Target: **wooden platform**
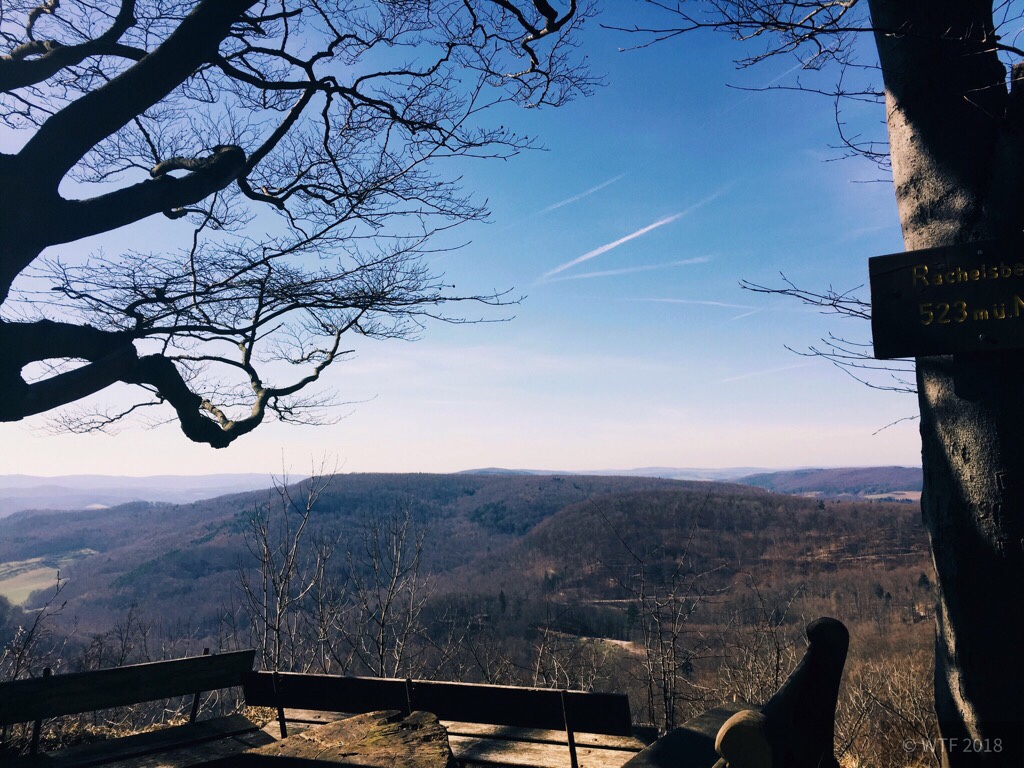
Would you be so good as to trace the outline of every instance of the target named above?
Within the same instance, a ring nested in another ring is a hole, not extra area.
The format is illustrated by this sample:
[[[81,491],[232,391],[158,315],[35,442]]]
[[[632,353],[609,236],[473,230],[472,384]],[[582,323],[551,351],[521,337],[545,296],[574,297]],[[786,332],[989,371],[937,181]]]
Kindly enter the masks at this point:
[[[51,754],[42,754],[6,760],[0,758],[0,768],[67,768],[101,764],[105,768],[182,768],[210,759],[235,755],[246,750],[274,742],[274,738],[262,731],[241,715],[232,715],[183,726],[165,728],[113,740],[105,740],[70,748]],[[176,743],[181,729],[189,729],[190,746],[167,752],[167,745]]]
[[[454,756],[462,765],[477,766],[511,766],[515,768],[569,768],[569,754],[564,731],[530,729],[462,722],[442,721],[449,735],[449,742]],[[576,741],[580,768],[620,768],[648,745],[634,737],[609,736],[597,734],[576,733]],[[311,725],[330,722],[340,717],[331,713],[296,710],[286,710],[290,733]],[[276,722],[270,722],[264,730],[272,735],[279,736]]]
[[[0,768],[11,768],[83,766],[102,758],[105,768],[179,768],[234,755],[244,751],[270,744],[280,739],[278,724],[273,720],[260,731],[240,715],[195,724],[209,733],[194,746],[168,754],[157,754],[166,742],[174,737],[173,728],[132,736],[113,742],[99,742],[74,748],[55,754],[7,761],[0,759]],[[458,722],[443,721],[454,757],[460,764],[468,766],[509,766],[513,768],[569,768],[569,754],[564,732]],[[578,733],[576,739],[580,768],[620,768],[647,745],[637,738]],[[345,715],[312,711],[286,710],[290,735],[299,733],[310,727],[343,719]],[[110,754],[114,747],[119,754]]]
[[[454,757],[463,764],[493,766],[516,766],[520,768],[567,768],[569,764],[569,753],[564,732],[494,726],[470,723],[442,722],[449,734],[449,740]],[[619,768],[646,746],[640,740],[633,738],[581,733],[577,733],[575,737],[580,768]]]
[[[433,714],[418,711],[404,717],[397,709],[362,714],[290,733],[287,738],[238,754],[201,763],[194,768],[316,768],[320,766],[344,766],[364,768],[452,768],[452,756],[446,732]]]

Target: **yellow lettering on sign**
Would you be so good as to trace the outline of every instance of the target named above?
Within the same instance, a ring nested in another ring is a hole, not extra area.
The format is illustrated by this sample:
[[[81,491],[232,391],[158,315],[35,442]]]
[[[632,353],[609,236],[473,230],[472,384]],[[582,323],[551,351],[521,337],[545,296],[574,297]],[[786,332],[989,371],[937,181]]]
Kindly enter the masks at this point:
[[[913,285],[917,285],[919,281],[926,286],[930,284],[927,276],[929,271],[927,265],[915,265],[912,271]]]

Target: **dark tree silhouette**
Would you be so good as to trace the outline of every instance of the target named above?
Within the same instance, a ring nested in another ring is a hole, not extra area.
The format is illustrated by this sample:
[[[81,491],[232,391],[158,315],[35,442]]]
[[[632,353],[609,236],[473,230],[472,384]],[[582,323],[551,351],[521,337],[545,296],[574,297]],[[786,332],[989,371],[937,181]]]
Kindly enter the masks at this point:
[[[423,263],[432,234],[485,213],[435,168],[447,158],[512,156],[531,142],[506,128],[482,125],[479,113],[506,101],[526,106],[558,105],[592,84],[573,54],[573,35],[592,12],[590,0],[372,0],[360,4],[343,0],[97,0],[2,0],[0,17],[0,115],[14,149],[0,155],[0,421],[13,421],[71,404],[120,382],[144,394],[122,410],[64,410],[61,425],[74,431],[105,429],[144,405],[169,405],[187,438],[222,448],[270,417],[292,422],[322,419],[329,395],[308,393],[327,367],[347,354],[341,339],[346,332],[374,338],[408,337],[428,318],[451,320],[441,305],[461,299],[501,304],[502,296],[459,296]],[[155,242],[151,251],[63,260],[53,248],[161,215],[180,226],[179,247]]]
[[[1024,175],[1024,72],[1018,40],[1024,8],[1020,2],[968,0],[818,0],[812,2],[727,0],[691,3],[648,1],[666,11],[664,28],[647,30],[653,41],[704,28],[722,29],[759,46],[746,64],[791,51],[802,57],[806,69],[839,66],[841,85],[831,90],[798,85],[839,97],[876,98],[884,104],[889,144],[844,137],[846,147],[878,158],[887,152],[906,246],[910,250],[1018,235],[1024,228],[1024,208],[1020,204]],[[948,765],[1020,765],[1024,757],[1024,670],[1019,649],[1024,623],[1018,592],[1024,581],[1024,404],[1019,384],[1024,376],[1024,352],[1008,351],[916,359],[916,385],[921,413],[924,477],[922,506],[937,574],[936,706]],[[870,84],[868,75],[879,77],[884,88]]]

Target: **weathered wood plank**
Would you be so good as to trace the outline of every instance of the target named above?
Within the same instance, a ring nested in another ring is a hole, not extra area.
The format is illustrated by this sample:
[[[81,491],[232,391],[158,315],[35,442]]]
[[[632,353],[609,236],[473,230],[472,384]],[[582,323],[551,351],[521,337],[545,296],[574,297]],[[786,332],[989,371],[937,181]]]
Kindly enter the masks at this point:
[[[242,651],[126,666],[115,668],[0,683],[0,725],[12,724],[169,698],[240,685],[245,674],[251,670],[255,651]]]
[[[232,761],[247,750],[257,748],[272,743],[273,739],[259,731],[237,735],[177,750],[170,752],[125,759],[103,764],[103,768],[189,768],[213,759]]]
[[[454,735],[514,741],[561,744],[566,745],[565,730],[531,729],[481,723],[442,721],[450,736]],[[576,732],[575,737],[576,745],[607,749],[626,750],[632,753],[637,753],[648,745],[634,736],[621,736]]]
[[[286,719],[289,723],[298,722],[312,724],[323,724],[331,722],[335,722],[348,716],[344,713],[317,711],[319,710],[299,709],[293,709],[285,708],[285,715]]]
[[[333,712],[322,712],[313,710],[285,709],[284,712],[289,736],[299,733],[311,727],[338,721],[352,716],[353,714]],[[267,723],[262,730],[272,736],[275,740],[280,738],[280,728],[279,721],[275,718]]]
[[[449,768],[452,758],[446,732],[433,715],[423,712],[416,712],[403,718],[397,710],[364,714],[327,724],[313,727],[275,743],[223,760],[202,764],[202,768],[247,768],[251,766],[275,766],[354,765],[363,768]]]
[[[222,749],[234,743],[239,751],[271,742],[273,738],[261,733],[257,725],[238,714],[178,726],[168,727],[129,736],[80,745],[45,755],[31,756],[0,762],[2,768],[25,768],[44,765],[54,768],[65,768],[106,765],[139,759],[156,759],[181,760],[177,753],[190,754],[194,748],[205,749],[220,741],[226,742]]]
[[[499,739],[486,739],[477,737],[449,734],[449,743],[457,761],[488,765],[523,766],[530,768],[568,768],[570,761],[569,748],[563,741],[562,745],[532,742],[518,742]],[[622,768],[635,754],[625,750],[584,747],[577,744],[577,755],[580,768]]]

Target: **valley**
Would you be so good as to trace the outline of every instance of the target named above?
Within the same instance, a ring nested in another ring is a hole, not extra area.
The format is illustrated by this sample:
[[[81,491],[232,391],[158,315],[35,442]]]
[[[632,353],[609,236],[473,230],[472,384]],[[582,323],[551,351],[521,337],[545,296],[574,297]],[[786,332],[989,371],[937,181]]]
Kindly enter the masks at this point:
[[[79,669],[221,649],[256,647],[263,668],[628,691],[638,720],[664,727],[732,696],[756,702],[770,695],[803,650],[803,626],[821,615],[835,616],[849,626],[853,640],[839,728],[853,750],[886,752],[904,731],[882,705],[900,711],[927,694],[934,594],[924,532],[916,504],[783,494],[744,484],[640,477],[487,473],[450,474],[355,474],[308,480],[275,491],[250,491],[184,504],[137,502],[100,510],[18,512],[0,520],[0,557],[7,608],[0,612],[0,640],[9,641],[16,623],[44,616],[51,640],[37,646],[40,663],[58,646],[66,667]],[[54,596],[56,569],[63,580]]]

